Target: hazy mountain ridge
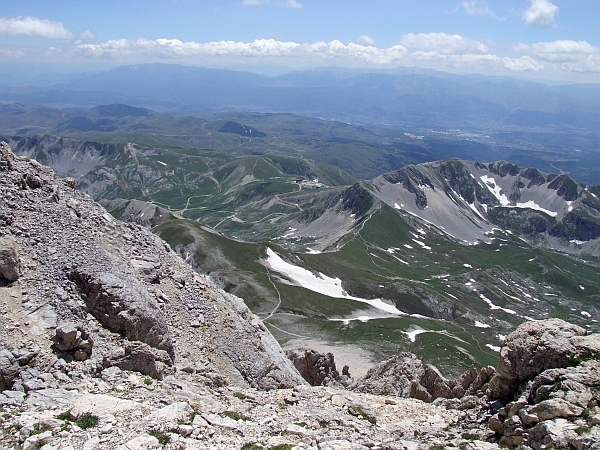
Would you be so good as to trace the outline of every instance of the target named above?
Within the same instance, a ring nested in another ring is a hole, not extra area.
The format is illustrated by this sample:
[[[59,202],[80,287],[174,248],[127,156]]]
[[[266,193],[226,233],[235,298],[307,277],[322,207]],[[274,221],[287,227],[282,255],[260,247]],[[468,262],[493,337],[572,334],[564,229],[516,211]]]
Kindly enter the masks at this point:
[[[368,123],[364,125],[279,113],[230,112],[217,114],[209,114],[206,118],[191,116],[178,117],[120,104],[98,106],[92,109],[72,108],[60,110],[32,105],[6,104],[1,107],[0,130],[8,136],[27,138],[37,134],[59,134],[63,136],[88,141],[121,144],[132,142],[147,146],[213,149],[239,155],[250,155],[275,153],[309,159],[317,163],[336,166],[360,179],[369,179],[408,165],[453,158],[477,161],[506,160],[524,167],[536,167],[547,172],[569,173],[576,179],[594,184],[600,181],[600,160],[596,152],[598,139],[594,131],[571,127],[556,129],[537,127],[520,129],[509,127],[477,129],[436,127],[403,123]]]

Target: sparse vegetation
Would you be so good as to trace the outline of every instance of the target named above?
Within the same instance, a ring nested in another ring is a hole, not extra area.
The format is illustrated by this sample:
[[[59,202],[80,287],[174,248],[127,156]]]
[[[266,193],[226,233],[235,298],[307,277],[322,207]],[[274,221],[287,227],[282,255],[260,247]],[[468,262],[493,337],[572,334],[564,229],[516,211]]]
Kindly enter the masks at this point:
[[[84,430],[97,426],[99,422],[99,417],[93,414],[89,413],[85,413],[77,417],[74,417],[71,412],[71,409],[70,409],[61,413],[56,416],[57,419],[62,420],[66,422],[72,422],[80,428]],[[66,429],[65,423],[63,426]]]
[[[270,447],[269,446],[269,450],[292,450],[294,446],[289,444],[282,444]]]
[[[164,446],[165,445],[171,442],[171,437],[167,434],[158,430],[152,430],[148,432],[148,434],[154,437],[158,440],[159,444]]]
[[[97,426],[99,421],[99,417],[95,415],[89,413],[85,413],[80,416],[76,418],[75,423],[78,427],[84,430]]]
[[[351,409],[357,413],[357,415],[361,417],[365,420],[373,424],[374,424],[376,423],[376,419],[372,416],[367,413],[361,406],[352,406]]]
[[[33,430],[31,433],[31,435],[35,435],[40,434],[46,431],[51,431],[52,429],[49,425],[45,424],[41,425],[38,423],[37,423],[33,425]]]
[[[223,412],[223,415],[230,418],[234,420],[241,420],[246,421],[251,420],[250,418],[246,416],[241,413],[234,411],[227,411]]]
[[[463,439],[470,440],[477,440],[479,439],[479,435],[473,433],[465,432],[466,433],[462,433],[461,436]]]
[[[574,430],[577,435],[581,436],[585,434],[589,434],[592,430],[592,427],[586,426],[583,426],[579,427]]]
[[[57,415],[56,418],[60,420],[67,421],[73,421],[73,419],[71,415],[71,409],[69,409]]]
[[[253,400],[253,397],[247,395],[241,392],[236,391],[231,395],[234,395],[232,396],[241,400]]]

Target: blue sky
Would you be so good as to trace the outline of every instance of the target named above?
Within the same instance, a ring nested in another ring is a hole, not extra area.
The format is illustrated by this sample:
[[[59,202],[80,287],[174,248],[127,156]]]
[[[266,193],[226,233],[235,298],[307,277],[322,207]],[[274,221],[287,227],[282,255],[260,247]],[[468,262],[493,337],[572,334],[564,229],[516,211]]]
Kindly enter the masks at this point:
[[[563,81],[600,83],[600,2],[596,0],[369,0],[241,0],[59,1],[21,1],[5,3],[0,11],[0,57],[5,64],[34,63],[40,68],[71,70],[98,69],[133,63],[160,62],[215,67],[229,67],[259,71],[280,71],[323,66],[336,66],[356,68],[388,69],[400,66],[413,66],[462,73],[494,74]]]

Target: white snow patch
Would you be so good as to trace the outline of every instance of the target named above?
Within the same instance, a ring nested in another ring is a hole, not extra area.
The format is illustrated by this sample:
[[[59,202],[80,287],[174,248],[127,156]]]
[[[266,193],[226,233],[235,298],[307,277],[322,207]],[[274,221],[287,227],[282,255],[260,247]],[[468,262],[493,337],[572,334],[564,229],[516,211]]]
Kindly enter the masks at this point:
[[[581,311],[581,315],[585,316],[589,318],[591,318],[592,317],[590,313],[586,311]]]
[[[490,328],[490,325],[477,321],[475,321],[475,327],[484,328]]]
[[[354,300],[368,304],[376,308],[391,314],[398,315],[406,315],[404,313],[393,306],[379,299],[368,300],[348,295],[343,289],[339,278],[332,278],[320,273],[314,273],[306,269],[296,266],[285,261],[271,249],[267,247],[267,261],[272,269],[285,275],[303,287],[307,289],[330,297]]]
[[[314,250],[310,248],[307,247],[306,249],[308,254],[318,254],[322,253],[322,252],[318,250]]]
[[[572,201],[568,201],[566,202],[568,206],[568,210],[570,213],[573,209],[572,203],[573,203]]]
[[[501,347],[490,345],[492,344],[486,344],[486,348],[487,347],[496,352],[500,352],[501,351]]]
[[[573,243],[577,245],[581,245],[585,244],[585,241],[573,240],[572,240],[568,242]]]
[[[454,300],[458,300],[459,299],[455,296],[447,292],[443,292],[450,297],[456,299]]]
[[[494,304],[493,302],[482,294],[480,294],[480,298],[486,302],[490,307],[490,309],[495,310],[501,310],[507,313],[512,315],[516,315],[517,313],[513,310],[506,308],[504,308]]]
[[[462,265],[465,267],[468,268],[473,268],[473,266],[469,264],[466,263]]]
[[[428,250],[432,250],[433,249],[429,246],[428,246],[422,241],[416,239],[412,239],[413,241],[419,245],[424,249]]]
[[[503,206],[508,206],[510,203],[509,199],[505,195],[501,193],[501,189],[496,182],[494,178],[483,174],[480,178],[488,187],[502,205]]]
[[[407,331],[402,332],[407,335],[409,337],[410,341],[414,343],[416,340],[416,336],[423,333],[429,332],[429,330],[419,329],[415,329],[417,330]]]
[[[581,290],[585,290],[585,287],[581,285],[579,286]]]
[[[164,166],[167,166],[167,164],[161,161],[157,161],[158,163]]]
[[[405,247],[409,249],[413,249],[413,248],[412,246],[408,244],[404,244],[404,248]]]
[[[485,219],[481,214],[476,207],[474,203],[468,203],[468,206],[474,211],[477,216],[483,220],[485,220]]]
[[[548,210],[540,206],[532,200],[529,201],[524,203],[517,203],[515,206],[505,205],[502,206],[513,208],[527,208],[540,211],[545,213],[551,216],[551,217],[555,217],[559,214],[557,212]]]
[[[398,203],[395,203],[394,206],[394,208],[400,210],[401,208],[400,204],[399,206]]]
[[[394,254],[395,250],[395,248],[388,248],[386,251],[391,254]]]

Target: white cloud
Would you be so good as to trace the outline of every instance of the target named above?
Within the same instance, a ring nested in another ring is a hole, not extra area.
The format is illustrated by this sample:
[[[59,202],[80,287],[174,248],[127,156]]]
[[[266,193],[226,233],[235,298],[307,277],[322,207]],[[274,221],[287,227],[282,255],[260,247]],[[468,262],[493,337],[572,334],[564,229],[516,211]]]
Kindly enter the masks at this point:
[[[481,42],[473,40],[457,35],[451,35],[441,32],[436,33],[423,33],[415,34],[411,33],[403,35],[399,42],[410,50],[429,52],[433,52],[441,54],[484,54],[488,52],[489,48]]]
[[[96,37],[95,33],[92,31],[88,29],[85,30],[85,31],[81,33],[80,38],[80,40],[85,41],[90,41],[95,39]]]
[[[511,49],[512,54],[506,55],[493,54],[486,44],[465,37],[440,33],[402,35],[399,45],[383,48],[364,44],[366,36],[361,38],[362,43],[344,43],[338,40],[327,42],[301,43],[271,39],[259,39],[251,42],[221,41],[202,43],[172,39],[124,39],[112,40],[97,44],[83,43],[74,46],[73,54],[90,58],[103,58],[126,63],[148,62],[160,60],[176,60],[195,65],[223,65],[273,63],[295,67],[315,67],[332,64],[349,67],[377,67],[414,66],[447,71],[494,74],[527,73],[538,77],[571,78],[581,75],[581,79],[592,80],[600,73],[600,49],[584,41],[559,41],[530,44],[518,44]]]
[[[527,26],[533,25],[549,27],[554,26],[554,17],[559,9],[556,5],[547,0],[530,0],[530,6],[524,14],[523,17]]]
[[[531,44],[519,44],[514,47],[515,52],[526,54],[531,54],[541,60],[553,62],[572,62],[587,59],[591,56],[600,54],[600,48],[594,46],[585,41],[559,40],[550,42],[542,42]]]
[[[375,45],[376,42],[375,39],[367,35],[362,35],[358,37],[357,40],[361,43],[371,46]]]
[[[469,1],[463,1],[461,5],[466,14],[473,16],[489,16],[495,18],[499,18],[489,7],[485,1],[475,0],[471,0]]]
[[[229,41],[222,41],[205,43],[185,42],[175,39],[158,39],[154,40],[140,39],[134,40],[120,39],[111,40],[101,44],[80,44],[75,48],[81,53],[89,56],[119,58],[139,55],[154,56],[165,58],[205,57],[314,57],[320,59],[344,59],[374,64],[387,64],[401,60],[406,53],[406,48],[400,45],[382,49],[353,43],[346,45],[339,41],[335,40],[329,43],[319,42],[312,44],[301,44],[293,42],[284,42],[271,39],[260,39],[249,43]]]
[[[287,0],[284,5],[290,8],[297,9],[302,9],[304,5],[295,0]]]
[[[73,35],[71,31],[64,27],[63,23],[32,17],[18,17],[16,18],[0,18],[0,34],[7,35],[24,35],[41,37],[46,38],[71,39]]]

